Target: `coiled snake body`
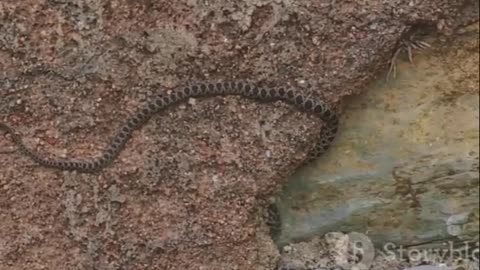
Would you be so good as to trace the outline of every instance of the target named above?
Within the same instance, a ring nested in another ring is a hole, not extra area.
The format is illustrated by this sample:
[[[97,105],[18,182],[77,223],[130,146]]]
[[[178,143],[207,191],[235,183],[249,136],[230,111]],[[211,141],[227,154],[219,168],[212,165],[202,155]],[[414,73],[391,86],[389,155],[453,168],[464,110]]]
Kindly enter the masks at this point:
[[[64,170],[90,173],[98,171],[104,168],[116,158],[127,142],[131,137],[133,132],[138,129],[154,114],[170,106],[186,100],[189,98],[199,98],[217,96],[236,95],[262,102],[273,101],[279,100],[292,105],[305,112],[312,113],[320,117],[327,124],[320,130],[320,139],[315,145],[312,152],[307,156],[309,161],[321,155],[328,149],[336,134],[338,126],[338,115],[325,102],[308,97],[294,91],[285,87],[271,88],[262,88],[250,83],[237,81],[232,82],[212,83],[200,83],[180,88],[165,96],[159,96],[147,103],[128,119],[124,123],[100,156],[86,160],[60,159],[54,159],[44,158],[33,150],[25,146],[20,136],[15,133],[14,130],[4,123],[0,123],[0,130],[3,130],[10,134],[13,141],[22,153],[28,156],[42,166]]]

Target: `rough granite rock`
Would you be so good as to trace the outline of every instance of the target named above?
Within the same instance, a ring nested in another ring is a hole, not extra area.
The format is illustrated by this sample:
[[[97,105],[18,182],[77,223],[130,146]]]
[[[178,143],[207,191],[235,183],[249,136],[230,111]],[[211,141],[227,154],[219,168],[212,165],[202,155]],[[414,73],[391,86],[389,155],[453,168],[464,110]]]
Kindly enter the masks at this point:
[[[5,0],[0,4],[0,120],[17,128],[29,146],[55,156],[92,156],[99,152],[124,118],[141,103],[154,95],[191,81],[239,78],[270,84],[288,84],[336,103],[352,93],[360,93],[369,81],[383,71],[401,35],[415,25],[430,25],[446,34],[453,32],[456,27],[477,19],[478,1],[355,1],[338,3],[334,1],[140,1],[95,1],[91,0],[23,1]],[[213,98],[208,100],[194,100],[165,112],[153,119],[136,133],[113,166],[96,175],[65,173],[38,167],[25,157],[14,153],[0,156],[0,266],[7,269],[273,269],[279,256],[260,215],[268,200],[301,162],[311,141],[320,127],[318,122],[281,104],[261,105],[237,98]],[[1,138],[0,149],[14,149],[10,141]]]

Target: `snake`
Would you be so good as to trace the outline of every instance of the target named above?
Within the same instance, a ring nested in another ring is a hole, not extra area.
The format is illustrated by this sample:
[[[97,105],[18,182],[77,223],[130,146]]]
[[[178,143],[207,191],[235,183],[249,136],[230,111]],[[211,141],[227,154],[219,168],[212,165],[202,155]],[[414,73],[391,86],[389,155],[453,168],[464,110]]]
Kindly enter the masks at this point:
[[[96,157],[85,159],[73,159],[45,158],[39,153],[26,146],[23,142],[21,136],[17,134],[13,128],[4,123],[0,122],[0,129],[9,134],[11,139],[21,153],[27,156],[41,166],[67,171],[76,171],[82,173],[94,173],[102,170],[111,164],[125,147],[134,132],[143,126],[153,115],[162,111],[169,107],[192,98],[205,98],[219,96],[239,96],[263,103],[281,101],[294,107],[299,110],[319,117],[324,124],[320,130],[319,139],[314,144],[304,161],[308,163],[325,153],[332,143],[336,135],[339,124],[339,114],[323,100],[306,95],[287,86],[271,87],[261,87],[249,82],[232,80],[219,82],[200,82],[176,88],[167,94],[161,94],[152,98],[139,108],[129,117],[123,123],[102,152]]]

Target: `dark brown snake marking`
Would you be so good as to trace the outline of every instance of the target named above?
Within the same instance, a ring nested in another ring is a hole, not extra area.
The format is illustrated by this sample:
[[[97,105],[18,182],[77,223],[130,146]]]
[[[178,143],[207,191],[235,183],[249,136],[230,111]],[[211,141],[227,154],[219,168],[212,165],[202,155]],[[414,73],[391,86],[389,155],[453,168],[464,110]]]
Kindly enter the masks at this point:
[[[317,142],[313,150],[308,156],[308,162],[321,155],[328,149],[335,137],[339,122],[337,113],[321,100],[317,100],[295,92],[294,90],[285,87],[271,88],[266,88],[258,87],[250,83],[238,81],[214,83],[199,83],[174,90],[171,94],[154,98],[151,102],[147,103],[141,108],[122,125],[107,147],[102,154],[98,157],[87,160],[59,159],[50,159],[41,157],[37,152],[26,147],[22,141],[21,137],[14,132],[14,130],[4,123],[0,123],[0,130],[3,130],[10,134],[13,141],[22,153],[28,156],[42,166],[64,170],[90,173],[98,171],[104,168],[116,158],[124,147],[127,142],[131,137],[133,132],[138,129],[154,114],[168,107],[191,98],[200,98],[217,96],[236,95],[262,102],[282,101],[293,106],[302,111],[315,114],[321,118],[326,124],[320,131],[320,141]]]

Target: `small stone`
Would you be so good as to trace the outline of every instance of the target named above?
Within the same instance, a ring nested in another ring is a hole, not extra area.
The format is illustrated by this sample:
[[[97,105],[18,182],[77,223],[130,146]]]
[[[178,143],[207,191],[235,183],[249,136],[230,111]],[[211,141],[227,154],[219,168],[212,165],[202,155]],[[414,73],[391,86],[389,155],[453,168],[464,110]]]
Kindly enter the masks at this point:
[[[116,185],[113,185],[108,189],[110,193],[110,200],[113,202],[124,203],[126,200],[126,196],[121,194],[120,195],[120,191]]]
[[[292,247],[289,245],[287,245],[283,247],[283,251],[287,253],[291,252],[292,251]]]

